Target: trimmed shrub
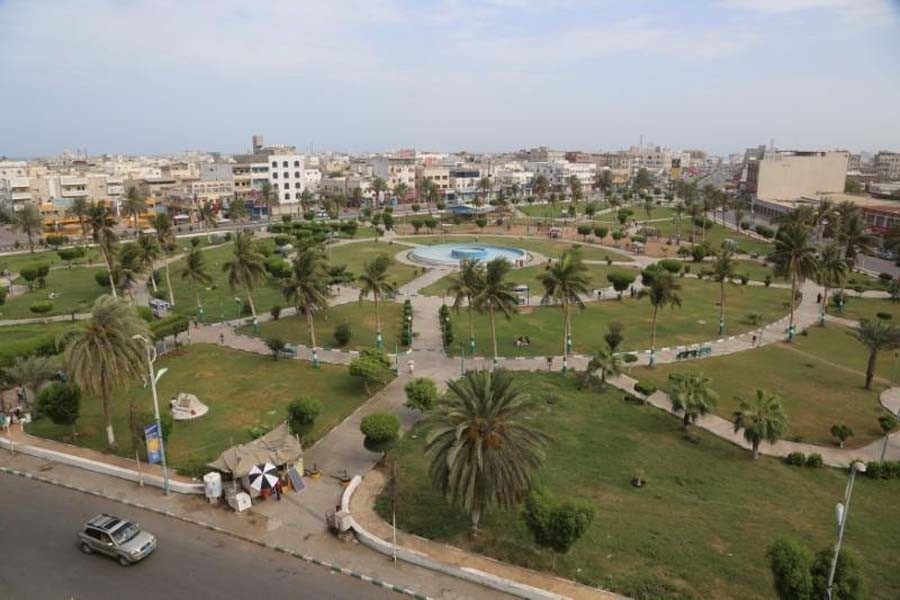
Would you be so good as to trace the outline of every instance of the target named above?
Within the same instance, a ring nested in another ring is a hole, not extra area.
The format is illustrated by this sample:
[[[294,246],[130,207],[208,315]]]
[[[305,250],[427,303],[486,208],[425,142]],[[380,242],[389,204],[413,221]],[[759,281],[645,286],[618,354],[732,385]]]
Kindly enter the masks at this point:
[[[321,404],[316,400],[307,396],[300,396],[288,405],[287,418],[291,431],[296,434],[301,436],[306,435],[321,411]]]
[[[755,229],[756,233],[766,239],[771,239],[775,233],[773,229],[767,226],[760,224],[756,224]]]
[[[410,380],[404,387],[407,398],[406,406],[424,413],[432,409],[438,397],[438,391],[436,383],[432,379],[425,377],[421,377]]]
[[[44,314],[51,311],[53,308],[53,303],[48,301],[39,301],[41,302],[36,302],[30,305],[29,310],[36,314]]]
[[[360,426],[360,430],[365,437],[364,445],[368,449],[374,452],[381,452],[385,450],[399,437],[400,423],[396,416],[386,413],[374,413],[363,418]]]
[[[673,274],[678,274],[681,270],[684,263],[676,259],[662,259],[658,264],[664,269],[669,272]]]
[[[638,382],[634,387],[635,391],[645,396],[649,396],[657,391],[657,387],[651,383],[645,382]]]
[[[900,479],[900,461],[871,461],[867,463],[867,468],[865,472],[866,476],[873,479]]]
[[[798,466],[802,466],[806,464],[806,459],[805,455],[801,452],[792,452],[785,457],[784,462],[789,465]]]
[[[153,322],[154,318],[153,311],[149,307],[141,306],[136,306],[135,309],[139,317],[146,322],[149,323]]]
[[[346,346],[350,341],[352,334],[351,327],[347,324],[339,324],[335,329],[333,333],[334,340],[339,347]]]
[[[282,307],[281,306],[276,304],[272,306],[270,310],[270,314],[273,320],[278,320],[282,311]]]
[[[628,353],[630,354],[626,354],[622,355],[623,361],[628,364],[634,363],[638,361],[638,356],[635,354]]]
[[[819,468],[823,466],[824,462],[821,454],[817,453],[812,453],[806,457],[805,466],[812,468]]]
[[[46,235],[45,241],[48,246],[57,247],[62,245],[68,242],[68,237],[64,235],[52,234]]]

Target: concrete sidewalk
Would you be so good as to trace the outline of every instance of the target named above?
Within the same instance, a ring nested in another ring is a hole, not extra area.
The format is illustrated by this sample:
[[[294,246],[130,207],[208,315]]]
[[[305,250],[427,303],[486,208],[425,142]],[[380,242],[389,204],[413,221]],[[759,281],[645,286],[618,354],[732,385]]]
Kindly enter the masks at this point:
[[[403,563],[396,563],[357,544],[341,542],[324,529],[324,515],[312,515],[306,507],[307,499],[324,481],[314,482],[304,479],[309,487],[299,493],[288,492],[280,503],[270,499],[257,504],[247,513],[238,515],[223,507],[210,505],[201,497],[174,494],[167,497],[159,490],[61,465],[48,463],[32,457],[0,451],[0,467],[6,472],[24,474],[95,495],[159,513],[218,531],[325,566],[333,571],[390,583],[395,590],[411,595],[449,600],[466,599],[485,600],[504,596],[495,591]],[[341,486],[333,486],[333,502],[339,503]]]

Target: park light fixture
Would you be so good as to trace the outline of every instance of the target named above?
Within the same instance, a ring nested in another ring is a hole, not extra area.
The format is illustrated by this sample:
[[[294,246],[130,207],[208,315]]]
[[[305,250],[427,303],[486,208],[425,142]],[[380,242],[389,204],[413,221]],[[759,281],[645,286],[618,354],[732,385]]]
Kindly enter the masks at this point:
[[[155,421],[159,436],[161,465],[163,473],[164,489],[165,494],[169,496],[170,490],[164,440],[163,438],[157,390],[157,384],[159,380],[169,369],[163,368],[154,374],[154,363],[157,357],[157,351],[149,339],[140,334],[134,334],[131,339],[140,341],[144,344],[146,351],[149,376],[152,395]]]

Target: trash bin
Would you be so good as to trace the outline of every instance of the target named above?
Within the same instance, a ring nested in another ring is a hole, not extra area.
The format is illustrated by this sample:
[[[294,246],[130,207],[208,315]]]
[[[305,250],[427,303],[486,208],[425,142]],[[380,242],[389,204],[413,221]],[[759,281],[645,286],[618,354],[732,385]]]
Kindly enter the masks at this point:
[[[222,485],[221,474],[217,472],[211,472],[203,475],[204,493],[210,503],[216,503],[223,493]]]

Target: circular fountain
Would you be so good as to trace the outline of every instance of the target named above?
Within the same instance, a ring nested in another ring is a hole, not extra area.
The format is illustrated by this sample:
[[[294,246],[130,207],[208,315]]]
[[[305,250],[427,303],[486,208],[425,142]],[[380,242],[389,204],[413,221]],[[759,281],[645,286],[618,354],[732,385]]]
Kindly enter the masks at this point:
[[[417,247],[407,255],[410,260],[423,264],[441,266],[458,266],[460,261],[466,259],[489,261],[499,257],[505,258],[512,263],[521,265],[527,260],[528,256],[524,250],[509,247],[472,243],[447,243],[428,246]]]

